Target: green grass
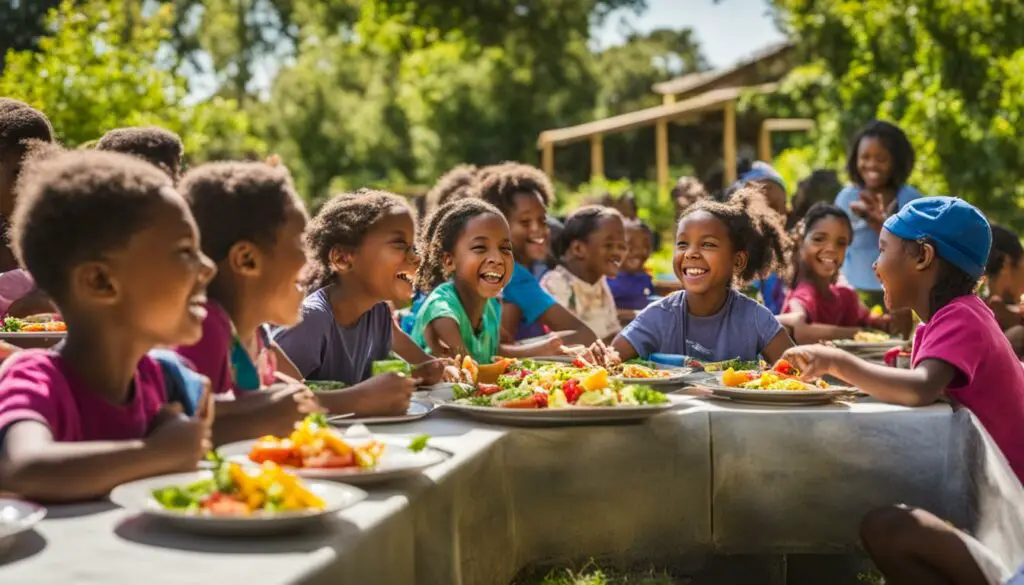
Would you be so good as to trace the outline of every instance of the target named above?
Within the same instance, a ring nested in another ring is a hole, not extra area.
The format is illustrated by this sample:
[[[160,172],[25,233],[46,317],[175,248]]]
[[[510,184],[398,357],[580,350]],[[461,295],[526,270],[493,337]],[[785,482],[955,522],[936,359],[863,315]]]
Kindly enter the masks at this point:
[[[655,570],[622,572],[604,570],[589,562],[579,570],[568,568],[553,569],[541,578],[515,582],[514,585],[679,585],[684,582],[673,578],[667,573]]]

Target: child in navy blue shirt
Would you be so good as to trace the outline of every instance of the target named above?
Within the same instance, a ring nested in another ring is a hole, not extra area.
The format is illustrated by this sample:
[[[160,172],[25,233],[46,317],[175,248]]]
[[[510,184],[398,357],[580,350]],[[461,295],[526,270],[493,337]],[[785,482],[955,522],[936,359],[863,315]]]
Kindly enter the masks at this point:
[[[616,277],[608,279],[608,284],[613,294],[615,303],[621,321],[625,324],[632,320],[638,311],[642,310],[649,304],[654,293],[653,279],[645,269],[645,264],[652,252],[653,234],[649,226],[638,220],[628,220],[626,224],[627,254]]]

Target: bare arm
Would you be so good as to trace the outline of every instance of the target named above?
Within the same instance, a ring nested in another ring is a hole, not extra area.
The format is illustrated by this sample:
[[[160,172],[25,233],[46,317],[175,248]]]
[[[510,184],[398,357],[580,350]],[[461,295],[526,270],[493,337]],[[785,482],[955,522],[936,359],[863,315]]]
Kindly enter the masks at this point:
[[[537,320],[553,331],[567,331],[572,330],[577,332],[563,341],[568,345],[580,344],[588,346],[597,341],[597,337],[589,327],[562,305],[556,303],[547,309]]]
[[[947,363],[936,359],[925,359],[914,369],[901,369],[873,364],[851,356],[836,361],[833,375],[860,389],[866,393],[884,402],[914,407],[932,404],[940,398],[956,373],[955,368]]]
[[[277,365],[277,371],[297,380],[302,380],[304,377],[295,364],[284,351],[276,342],[272,342],[271,349],[275,356]]]
[[[501,343],[513,343],[516,339],[516,335],[519,324],[522,318],[522,311],[518,306],[512,303],[502,303],[501,326]]]
[[[846,327],[816,323],[799,323],[794,329],[794,336],[797,344],[812,344],[824,341],[838,339],[851,339],[861,330],[856,327]]]
[[[784,329],[774,336],[761,352],[765,360],[771,363],[778,361],[788,349],[794,347],[794,343]]]
[[[638,357],[638,355],[635,349],[629,341],[623,336],[620,334],[613,339],[611,346],[619,355],[622,361],[626,361]]]
[[[119,484],[180,469],[180,460],[170,459],[144,440],[72,442],[57,442],[46,425],[36,421],[20,421],[8,427],[0,452],[0,481],[6,489],[30,498],[53,502],[81,501],[102,497]]]
[[[393,322],[392,324],[393,336],[392,349],[397,355],[410,364],[421,364],[434,358],[429,355],[413,341],[409,335],[404,332],[398,324]]]
[[[446,317],[440,317],[427,324],[424,333],[424,338],[432,354],[439,357],[454,357],[458,355],[470,355],[461,334],[457,322],[453,319]]]

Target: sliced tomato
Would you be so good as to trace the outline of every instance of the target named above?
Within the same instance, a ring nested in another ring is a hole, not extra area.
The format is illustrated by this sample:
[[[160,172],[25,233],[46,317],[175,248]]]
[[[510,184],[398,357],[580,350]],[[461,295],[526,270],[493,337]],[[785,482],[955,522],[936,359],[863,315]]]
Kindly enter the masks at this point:
[[[228,495],[221,492],[216,492],[203,502],[202,508],[217,516],[242,516],[250,514],[250,510],[247,504]]]
[[[486,396],[498,393],[502,390],[500,386],[495,384],[479,384],[476,395],[481,396]]]
[[[250,460],[257,463],[263,463],[267,461],[271,461],[280,465],[285,465],[295,460],[297,455],[290,441],[258,441],[252,448],[249,454]]]
[[[318,469],[351,467],[355,465],[355,457],[354,452],[350,451],[344,454],[339,454],[329,451],[324,451],[316,455],[304,458],[301,465],[306,468],[320,468]]]
[[[499,404],[498,406],[502,408],[531,409],[540,407],[536,398],[536,394],[526,398],[506,401]]]

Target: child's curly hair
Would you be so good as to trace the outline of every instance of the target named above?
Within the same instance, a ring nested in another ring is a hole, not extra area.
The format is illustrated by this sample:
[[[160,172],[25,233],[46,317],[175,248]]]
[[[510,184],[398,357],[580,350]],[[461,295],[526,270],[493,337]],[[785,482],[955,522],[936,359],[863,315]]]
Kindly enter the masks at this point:
[[[466,198],[479,198],[481,194],[477,179],[478,168],[474,165],[466,164],[460,164],[451,169],[439,178],[437,182],[428,192],[425,197],[425,208],[429,213],[450,202]]]
[[[148,226],[154,206],[170,196],[177,197],[169,177],[153,166],[127,155],[89,151],[71,151],[28,166],[12,218],[11,239],[14,253],[23,267],[32,273],[38,287],[61,304],[68,300],[68,279],[74,267],[83,262],[101,259],[107,252],[125,247],[132,237]]]
[[[119,152],[136,156],[156,166],[168,174],[172,179],[177,180],[181,167],[184,147],[179,135],[165,129],[157,127],[128,127],[115,129],[104,134],[95,145],[95,150]]]
[[[506,214],[512,211],[515,205],[515,196],[522,193],[534,193],[538,194],[547,208],[553,199],[554,190],[551,182],[544,172],[533,166],[512,162],[503,163],[482,168],[478,173],[481,195],[483,199]]]
[[[986,266],[985,273],[990,280],[998,275],[1007,264],[1012,267],[1019,265],[1024,255],[1024,249],[1017,234],[1005,227],[997,224],[990,224],[992,235],[992,246]],[[1004,299],[1008,302],[1013,302],[1013,299]]]
[[[407,200],[395,194],[380,190],[362,189],[355,192],[339,194],[327,200],[308,224],[305,238],[311,255],[305,286],[310,293],[334,283],[336,276],[330,265],[330,254],[332,249],[339,247],[354,249],[359,247],[375,223],[397,207],[407,210],[413,216],[413,211]]]
[[[0,105],[0,164],[9,168],[13,175],[17,176],[20,170],[22,159],[28,149],[28,141],[36,141],[50,143],[55,141],[53,128],[45,115],[41,112],[22,102],[8,98],[4,98]]]
[[[189,204],[200,232],[203,252],[216,263],[223,261],[233,246],[241,241],[251,242],[263,249],[268,249],[276,243],[277,232],[286,222],[289,209],[297,209],[305,214],[305,207],[295,191],[289,173],[282,167],[275,167],[259,162],[216,162],[198,166],[189,171],[182,179],[179,190]]]
[[[759,277],[765,277],[777,269],[787,259],[792,243],[783,225],[783,218],[769,207],[760,185],[746,185],[737,189],[725,203],[710,199],[698,200],[680,215],[680,223],[687,217],[699,212],[708,213],[724,223],[729,233],[733,252],[745,251],[747,255],[747,264],[738,277],[742,282],[749,282]]]
[[[857,133],[852,142],[847,161],[846,169],[851,181],[860,187],[864,187],[865,183],[857,167],[860,143],[867,138],[879,139],[891,156],[891,173],[887,186],[896,189],[901,188],[908,180],[912,172],[915,161],[915,155],[912,145],[904,132],[898,126],[877,119],[869,123]]]
[[[422,252],[422,260],[416,274],[416,287],[424,292],[428,292],[447,280],[443,264],[444,255],[453,253],[456,242],[471,219],[489,213],[505,219],[499,208],[478,199],[464,199],[449,203],[436,210],[428,219],[419,246]]]

